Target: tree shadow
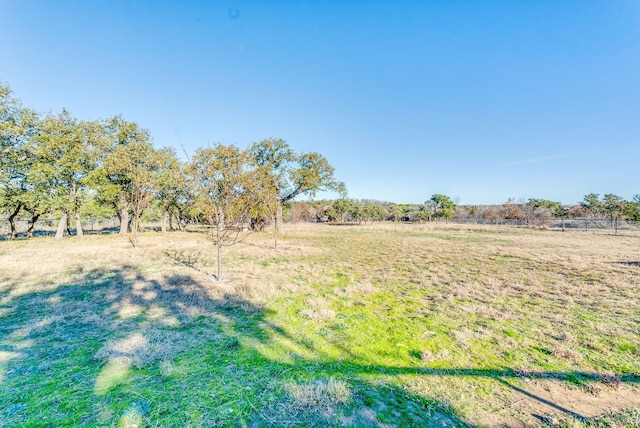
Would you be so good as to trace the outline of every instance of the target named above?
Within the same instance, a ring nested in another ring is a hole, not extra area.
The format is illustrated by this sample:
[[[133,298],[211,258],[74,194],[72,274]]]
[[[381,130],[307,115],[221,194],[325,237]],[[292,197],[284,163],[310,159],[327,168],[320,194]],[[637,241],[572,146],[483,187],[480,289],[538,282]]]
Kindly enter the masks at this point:
[[[24,291],[19,283],[0,285],[0,423],[9,426],[83,426],[112,425],[211,426],[469,426],[446,401],[417,394],[390,379],[405,375],[490,378],[571,417],[587,420],[584,416],[530,393],[509,381],[520,377],[564,379],[575,375],[590,381],[601,381],[601,374],[577,372],[532,372],[524,374],[510,368],[482,369],[465,368],[439,369],[372,364],[370,358],[354,353],[338,343],[317,344],[292,335],[282,326],[270,321],[271,309],[251,301],[243,289],[201,281],[191,275],[152,276],[126,264],[116,269],[77,270],[73,283],[50,287],[45,291]],[[619,374],[619,382],[639,383],[640,379],[634,374]]]

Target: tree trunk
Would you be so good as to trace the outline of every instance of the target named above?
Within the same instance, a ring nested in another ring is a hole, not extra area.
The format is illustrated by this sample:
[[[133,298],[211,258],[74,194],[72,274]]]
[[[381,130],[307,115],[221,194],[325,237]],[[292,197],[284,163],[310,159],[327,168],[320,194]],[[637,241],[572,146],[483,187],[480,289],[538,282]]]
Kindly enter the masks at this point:
[[[165,233],[167,232],[167,224],[169,216],[169,214],[166,210],[163,214],[161,229],[162,232]]]
[[[122,207],[120,213],[120,229],[119,234],[122,235],[126,235],[128,231],[129,221],[129,217],[128,208],[126,207]]]
[[[177,222],[179,230],[184,232],[186,229],[187,222],[188,222],[186,217],[181,209],[178,209],[178,212],[174,215],[176,216],[175,218]],[[171,226],[171,229],[173,229],[173,226]]]
[[[28,238],[32,238],[35,225],[41,214],[36,212],[34,212],[31,219],[29,223],[30,225],[27,231],[27,236]]]
[[[182,215],[181,214],[179,219],[178,220],[179,231],[185,232],[187,229],[187,227],[188,221],[186,217]],[[198,224],[197,219],[196,217],[196,225]]]
[[[67,222],[67,218],[68,216],[67,212],[63,212],[56,232],[55,239],[59,240],[63,238]]]
[[[222,280],[222,243],[220,242],[218,243],[217,244],[217,280],[218,282]]]
[[[75,214],[76,228],[76,236],[81,237],[84,235],[81,223],[81,220],[79,212],[76,212]]]
[[[282,232],[282,217],[283,213],[282,200],[278,199],[276,206],[276,210],[275,227],[278,232]]]
[[[221,208],[218,208],[217,216],[216,233],[217,259],[217,280],[218,282],[222,280],[222,244],[223,246],[222,238],[225,225],[224,218],[224,214]]]
[[[138,226],[139,221],[138,217],[135,213],[130,221],[131,226],[130,229],[129,239],[134,248],[137,248],[139,243],[138,236],[139,229]]]
[[[17,234],[15,222],[15,218],[18,214],[22,208],[22,204],[18,204],[18,205],[13,213],[9,216],[8,220],[10,224],[10,239],[13,239],[17,237]]]
[[[113,204],[114,211],[116,212],[116,215],[118,219],[118,221],[120,224],[122,220],[121,216],[121,212],[119,206],[117,204]],[[115,225],[114,226],[115,228]]]
[[[71,236],[71,217],[70,217],[67,212],[66,221],[66,231],[68,236]]]
[[[136,233],[140,231],[140,218],[138,214],[134,213],[133,214],[129,221],[130,225],[129,230],[132,233]]]
[[[277,251],[278,241],[278,235],[279,233],[277,227],[275,227],[275,219],[274,222],[274,251]]]

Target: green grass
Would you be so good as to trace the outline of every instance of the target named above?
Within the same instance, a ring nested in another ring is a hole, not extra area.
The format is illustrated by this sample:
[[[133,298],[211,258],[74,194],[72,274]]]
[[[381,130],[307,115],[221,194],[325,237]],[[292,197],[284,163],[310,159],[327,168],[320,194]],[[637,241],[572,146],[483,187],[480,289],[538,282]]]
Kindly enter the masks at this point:
[[[610,263],[621,258],[617,237],[598,237],[599,244],[574,236],[510,229],[426,229],[422,227],[289,227],[278,252],[271,251],[269,237],[256,235],[249,246],[235,247],[225,254],[225,268],[232,282],[212,283],[213,253],[197,234],[141,235],[142,250],[131,249],[118,237],[95,237],[60,242],[44,239],[0,245],[0,426],[476,426],[546,423],[532,414],[540,411],[568,426],[611,426],[637,423],[637,409],[620,409],[620,415],[577,418],[528,397],[533,407],[523,409],[513,405],[532,383],[549,389],[558,388],[575,397],[599,391],[630,397],[639,395],[640,357],[638,343],[640,271],[635,267]],[[555,244],[563,247],[555,253],[548,249]]]

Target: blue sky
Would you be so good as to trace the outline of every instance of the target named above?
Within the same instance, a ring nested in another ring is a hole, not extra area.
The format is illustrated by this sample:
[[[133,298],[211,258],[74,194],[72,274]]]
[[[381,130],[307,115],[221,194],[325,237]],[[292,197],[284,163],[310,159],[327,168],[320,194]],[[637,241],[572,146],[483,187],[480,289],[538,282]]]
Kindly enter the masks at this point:
[[[214,142],[244,146],[268,137],[285,138],[296,151],[320,151],[336,169],[336,177],[346,183],[350,197],[421,203],[437,192],[456,197],[461,204],[503,203],[508,198],[543,198],[576,204],[586,193],[615,193],[627,199],[640,192],[640,1],[600,1],[268,1],[16,1],[0,0],[0,77],[23,103],[40,111],[57,111],[64,107],[81,119],[105,118],[118,113],[150,130],[156,146],[183,146],[187,152]]]

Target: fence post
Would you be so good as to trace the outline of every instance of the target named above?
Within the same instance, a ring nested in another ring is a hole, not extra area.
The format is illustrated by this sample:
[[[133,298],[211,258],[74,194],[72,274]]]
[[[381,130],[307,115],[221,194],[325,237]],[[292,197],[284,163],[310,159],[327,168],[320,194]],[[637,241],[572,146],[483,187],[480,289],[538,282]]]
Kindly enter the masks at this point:
[[[618,220],[616,217],[615,222],[615,234],[617,237],[618,233]]]

